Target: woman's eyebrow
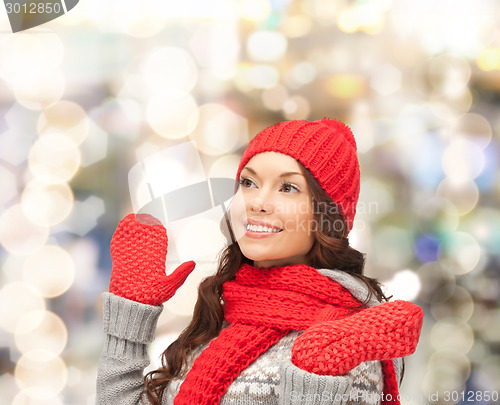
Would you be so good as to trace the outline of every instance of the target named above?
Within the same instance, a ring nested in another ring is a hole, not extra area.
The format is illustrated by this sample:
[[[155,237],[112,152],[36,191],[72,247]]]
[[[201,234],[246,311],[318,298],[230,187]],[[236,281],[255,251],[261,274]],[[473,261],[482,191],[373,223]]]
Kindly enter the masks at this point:
[[[285,177],[293,175],[299,175],[304,177],[302,173],[296,172],[285,172],[281,174],[277,177]],[[251,172],[252,174],[257,175],[256,171],[251,168],[252,167],[245,166],[242,170],[246,169],[247,170]]]

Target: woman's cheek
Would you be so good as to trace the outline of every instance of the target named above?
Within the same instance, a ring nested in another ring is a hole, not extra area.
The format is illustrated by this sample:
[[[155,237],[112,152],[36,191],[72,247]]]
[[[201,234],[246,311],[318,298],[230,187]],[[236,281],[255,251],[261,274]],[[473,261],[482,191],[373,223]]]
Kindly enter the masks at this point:
[[[243,223],[246,217],[246,212],[244,200],[243,196],[241,192],[237,192],[233,198],[230,205],[229,210],[229,215],[232,229],[236,239],[239,240],[244,236],[245,232],[244,228]]]

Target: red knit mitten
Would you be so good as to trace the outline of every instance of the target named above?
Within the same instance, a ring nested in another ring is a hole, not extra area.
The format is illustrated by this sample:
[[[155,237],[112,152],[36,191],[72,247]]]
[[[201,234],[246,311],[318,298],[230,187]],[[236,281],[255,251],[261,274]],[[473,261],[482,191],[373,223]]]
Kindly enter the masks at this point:
[[[415,350],[418,342],[423,319],[423,312],[420,307],[409,302],[397,301],[381,304],[361,311],[355,314],[339,320],[327,320],[314,324],[296,339],[292,348],[292,362],[297,366],[302,369],[315,374],[336,376],[345,374],[363,362],[373,360],[387,360],[412,354]]]
[[[167,277],[165,263],[168,244],[167,232],[159,220],[147,214],[130,214],[121,220],[111,240],[112,271],[109,291],[114,294],[131,300],[150,305],[160,305],[172,297],[195,267],[195,263],[191,261],[183,263],[171,274]]]

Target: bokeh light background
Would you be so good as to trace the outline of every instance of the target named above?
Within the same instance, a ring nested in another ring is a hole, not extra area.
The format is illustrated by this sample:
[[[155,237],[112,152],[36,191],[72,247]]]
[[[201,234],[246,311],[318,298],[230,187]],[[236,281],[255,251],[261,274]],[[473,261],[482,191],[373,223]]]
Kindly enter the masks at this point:
[[[439,392],[437,403],[490,403],[479,393],[500,391],[500,182],[499,178],[500,98],[500,4],[492,0],[352,0],[254,0],[118,1],[82,0],[68,15],[28,31],[11,35],[6,13],[0,11],[0,404],[92,404],[95,400],[96,363],[102,346],[100,294],[107,289],[110,273],[109,240],[120,218],[132,210],[126,175],[133,165],[155,152],[182,142],[195,140],[207,177],[233,177],[244,146],[257,131],[282,119],[319,119],[326,116],[345,120],[353,128],[358,144],[362,176],[360,203],[351,244],[367,254],[367,273],[383,281],[394,296],[421,304],[426,314],[418,351],[408,359],[402,391],[404,404],[431,404],[429,394]],[[195,299],[197,283],[215,268],[205,260],[165,309],[151,353],[154,359],[187,323]],[[218,238],[213,222],[194,225],[176,242],[185,250]],[[190,170],[190,166],[167,161],[165,179]],[[460,393],[465,390],[476,394],[466,402],[458,395],[446,402],[444,391]]]

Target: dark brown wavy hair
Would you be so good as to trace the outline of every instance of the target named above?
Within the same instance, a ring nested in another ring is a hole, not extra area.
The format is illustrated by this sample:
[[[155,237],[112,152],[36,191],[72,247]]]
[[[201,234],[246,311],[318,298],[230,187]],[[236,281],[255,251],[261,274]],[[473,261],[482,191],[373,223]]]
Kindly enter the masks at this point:
[[[223,301],[223,284],[234,278],[242,263],[254,264],[243,255],[231,229],[227,212],[221,222],[221,229],[228,241],[228,245],[218,256],[218,270],[216,274],[205,279],[199,284],[198,297],[191,322],[175,341],[164,351],[161,357],[162,367],[145,375],[145,388],[142,398],[154,405],[161,405],[163,393],[169,382],[183,375],[187,370],[187,360],[189,355],[195,348],[208,342],[219,334],[224,320]],[[370,293],[365,303],[374,295],[381,302],[389,300],[382,291],[378,281],[363,275],[365,259],[363,254],[350,246],[347,236],[348,232],[342,215],[337,206],[321,187],[310,171],[298,162],[304,175],[313,203],[313,222],[317,225],[314,230],[315,241],[307,257],[307,265],[316,268],[338,269],[344,271],[361,280],[366,284]]]

